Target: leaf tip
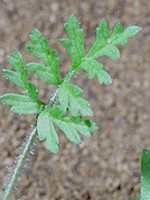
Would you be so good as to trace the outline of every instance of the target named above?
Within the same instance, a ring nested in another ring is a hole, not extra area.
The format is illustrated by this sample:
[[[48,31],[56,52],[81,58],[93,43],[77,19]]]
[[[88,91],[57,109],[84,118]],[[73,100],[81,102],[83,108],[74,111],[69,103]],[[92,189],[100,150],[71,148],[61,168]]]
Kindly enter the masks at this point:
[[[134,26],[135,30],[136,30],[136,34],[142,30],[143,28],[139,26]]]
[[[46,145],[46,149],[56,155],[59,153],[59,149],[58,145],[56,145],[52,147],[51,147],[48,145]]]

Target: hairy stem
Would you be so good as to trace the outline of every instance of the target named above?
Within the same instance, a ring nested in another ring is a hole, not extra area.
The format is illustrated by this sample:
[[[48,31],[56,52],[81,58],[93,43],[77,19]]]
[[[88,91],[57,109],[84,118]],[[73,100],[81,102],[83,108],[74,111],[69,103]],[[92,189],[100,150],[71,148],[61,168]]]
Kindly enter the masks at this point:
[[[36,125],[35,125],[32,130],[28,133],[28,136],[22,148],[22,150],[20,155],[17,161],[17,163],[13,171],[9,181],[7,185],[3,195],[2,200],[9,200],[14,189],[16,185],[18,178],[19,178],[25,164],[29,153],[32,146],[34,142],[36,135]],[[58,87],[51,98],[50,99],[48,103],[45,107],[45,108],[53,106],[57,98],[57,94],[58,94],[59,87]],[[70,81],[75,73],[77,73],[73,70],[70,70],[64,79],[63,82],[68,81]]]
[[[9,200],[14,189],[16,185],[18,178],[19,178],[25,164],[29,153],[34,142],[36,135],[36,123],[35,125],[32,129],[28,134],[27,138],[22,148],[21,154],[20,154],[15,167],[13,171],[9,181],[7,185],[3,195],[2,200]],[[55,102],[58,91],[58,89],[57,89],[50,100],[49,101],[48,106],[53,106],[53,105]]]
[[[36,125],[28,134],[28,136],[22,148],[21,154],[20,155],[17,161],[17,163],[11,176],[7,186],[5,190],[3,195],[2,200],[9,200],[12,192],[16,185],[18,179],[26,162],[29,152],[34,142],[36,135]]]

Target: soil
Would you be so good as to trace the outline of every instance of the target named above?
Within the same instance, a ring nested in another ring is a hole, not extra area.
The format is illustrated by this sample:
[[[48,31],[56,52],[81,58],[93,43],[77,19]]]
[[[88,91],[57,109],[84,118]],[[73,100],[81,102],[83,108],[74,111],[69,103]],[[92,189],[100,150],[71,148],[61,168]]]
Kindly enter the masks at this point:
[[[7,62],[6,58],[14,49],[18,49],[23,52],[25,63],[32,58],[25,49],[25,46],[28,41],[28,35],[34,27],[39,28],[46,37],[48,37],[52,47],[57,49],[60,55],[60,59],[62,64],[60,69],[62,74],[66,72],[70,64],[70,60],[66,50],[59,44],[59,39],[66,36],[63,25],[71,14],[76,15],[85,31],[87,50],[94,39],[95,29],[102,18],[106,18],[109,22],[111,29],[116,22],[122,22],[124,26],[135,25],[143,27],[142,31],[130,41],[127,47],[121,49],[121,60],[115,62],[108,59],[103,60],[113,79],[113,84],[108,87],[99,85],[96,79],[92,80],[88,79],[85,73],[78,75],[76,79],[76,83],[84,88],[85,96],[90,102],[95,114],[94,120],[101,126],[101,130],[97,131],[90,139],[84,139],[81,145],[75,145],[68,142],[61,133],[60,141],[60,153],[56,156],[45,150],[44,145],[37,140],[22,174],[16,189],[12,196],[12,200],[90,200],[127,200],[139,194],[140,190],[140,156],[143,148],[150,148],[150,83],[150,15],[150,4],[148,0],[109,0],[105,1],[99,0],[73,0],[31,0],[26,1],[12,0],[0,0],[0,69],[5,68],[10,68]],[[0,187],[3,190],[8,180],[8,178],[20,152],[20,147],[35,120],[35,116],[22,116],[8,112],[9,108],[0,104]],[[0,94],[11,92],[21,92],[18,88],[4,78],[0,72]],[[54,88],[53,88],[34,78],[33,80],[40,90],[40,94],[43,99],[47,99]]]

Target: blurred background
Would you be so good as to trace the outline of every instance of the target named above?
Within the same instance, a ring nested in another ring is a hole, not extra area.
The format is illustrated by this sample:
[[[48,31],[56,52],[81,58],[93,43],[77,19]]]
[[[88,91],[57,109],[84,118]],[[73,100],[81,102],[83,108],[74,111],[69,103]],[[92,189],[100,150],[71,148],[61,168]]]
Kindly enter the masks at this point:
[[[7,56],[15,49],[19,49],[23,54],[25,63],[34,58],[26,51],[25,46],[28,41],[28,36],[34,27],[39,28],[44,35],[48,38],[52,48],[56,48],[60,56],[61,66],[60,70],[63,75],[67,72],[71,62],[66,50],[59,44],[59,39],[66,36],[63,25],[71,14],[76,15],[85,31],[86,39],[86,49],[88,50],[95,37],[95,30],[102,18],[107,18],[111,29],[115,23],[120,22],[126,27],[130,25],[137,25],[144,28],[137,36],[130,40],[129,44],[125,48],[121,48],[121,60],[115,62],[108,59],[103,60],[113,79],[113,84],[109,86],[99,85],[96,79],[90,81],[85,73],[82,73],[76,77],[75,82],[83,88],[84,88],[85,96],[90,102],[91,106],[95,112],[94,120],[101,126],[102,129],[93,134],[92,138],[84,139],[81,145],[70,144],[61,133],[60,152],[57,156],[45,150],[44,145],[37,140],[35,145],[23,172],[15,192],[13,194],[12,200],[20,199],[23,200],[109,200],[128,200],[132,197],[139,194],[140,188],[140,156],[143,148],[150,148],[150,105],[150,69],[149,65],[150,57],[150,4],[148,0],[109,0],[105,1],[99,0],[34,0],[23,1],[15,0],[0,0],[0,71],[4,68],[10,68],[7,62]],[[8,112],[10,108],[0,105],[0,189],[3,190],[17,158],[20,152],[20,147],[35,120],[35,116],[22,116]],[[0,95],[10,92],[21,92],[17,87],[5,79],[0,72]],[[41,99],[46,100],[54,89],[38,79],[30,76],[40,90]]]

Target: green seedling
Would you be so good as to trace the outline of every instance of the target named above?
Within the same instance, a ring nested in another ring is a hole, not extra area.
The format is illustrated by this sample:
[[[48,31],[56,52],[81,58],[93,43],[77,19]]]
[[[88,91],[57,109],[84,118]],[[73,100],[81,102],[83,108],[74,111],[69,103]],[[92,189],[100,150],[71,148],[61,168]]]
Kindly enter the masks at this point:
[[[81,139],[80,134],[86,137],[90,137],[92,133],[98,129],[98,125],[89,118],[93,116],[93,112],[89,103],[83,96],[83,90],[78,86],[73,83],[73,77],[81,71],[86,71],[90,79],[97,77],[99,83],[102,84],[108,85],[112,83],[112,79],[108,72],[105,69],[104,64],[96,59],[105,56],[114,60],[120,59],[120,52],[118,46],[123,46],[127,44],[128,40],[139,32],[141,28],[137,26],[130,26],[125,29],[120,23],[116,24],[111,33],[107,21],[103,19],[96,30],[96,38],[89,51],[86,52],[84,44],[84,32],[75,16],[70,16],[64,27],[68,34],[68,38],[61,39],[60,42],[67,50],[71,58],[71,65],[66,76],[62,77],[59,70],[60,65],[58,53],[50,47],[48,41],[38,29],[34,29],[30,35],[31,43],[27,47],[28,51],[40,60],[40,63],[32,62],[25,64],[20,52],[16,50],[8,57],[8,61],[12,68],[11,70],[5,69],[3,71],[4,76],[23,90],[24,94],[9,93],[5,94],[0,97],[0,102],[11,107],[12,112],[20,114],[36,114],[37,118],[34,128],[30,132],[24,145],[20,156],[2,198],[4,200],[10,199],[12,191],[22,170],[36,135],[40,141],[45,141],[45,148],[57,155],[59,151],[59,134],[56,128],[61,130],[66,136],[69,141],[77,144],[81,143]],[[56,86],[56,90],[51,99],[49,99],[46,103],[41,101],[39,95],[39,91],[29,79],[29,74],[30,72],[47,83]]]
[[[140,200],[149,200],[150,198],[150,150],[144,149],[142,155],[142,159],[141,174],[142,172],[141,177],[141,193]]]
[[[150,198],[150,150],[144,149],[142,153],[141,166],[141,193],[139,197],[132,199],[133,200],[149,200]]]

